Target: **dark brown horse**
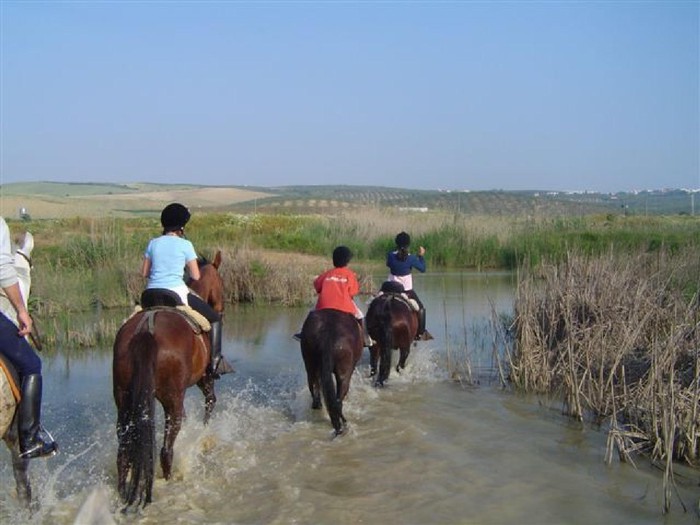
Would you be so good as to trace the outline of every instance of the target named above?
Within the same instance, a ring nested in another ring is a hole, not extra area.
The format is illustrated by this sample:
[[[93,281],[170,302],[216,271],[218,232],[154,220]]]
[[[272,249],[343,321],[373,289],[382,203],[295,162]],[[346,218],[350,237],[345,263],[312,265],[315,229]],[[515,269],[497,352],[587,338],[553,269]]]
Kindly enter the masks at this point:
[[[397,373],[404,368],[418,329],[418,313],[411,305],[405,295],[395,292],[387,291],[376,297],[371,302],[366,315],[366,327],[375,344],[370,348],[370,361],[371,375],[376,376],[375,385],[382,387],[389,376],[391,367],[392,349],[400,349],[400,356],[396,369]],[[377,376],[377,364],[379,364],[379,372]]]
[[[113,393],[118,412],[117,430],[118,442],[117,468],[119,494],[128,507],[134,503],[146,505],[151,502],[155,463],[155,398],[161,403],[165,416],[164,439],[160,454],[161,466],[165,480],[171,477],[173,458],[173,447],[184,417],[184,399],[186,390],[196,384],[205,396],[204,423],[208,422],[216,401],[213,376],[206,372],[210,357],[210,338],[195,326],[186,315],[176,308],[159,307],[141,311],[126,321],[117,334],[113,349]],[[222,255],[218,251],[213,262],[200,261],[200,279],[189,284],[191,289],[220,313],[223,309],[223,285],[218,271]]]
[[[301,335],[301,350],[307,374],[308,385],[312,399],[312,409],[321,409],[321,392],[336,436],[345,432],[346,422],[342,409],[343,402],[348,392],[352,375],[363,351],[363,342],[358,322],[352,314],[330,309],[323,309],[310,312],[303,325]]]

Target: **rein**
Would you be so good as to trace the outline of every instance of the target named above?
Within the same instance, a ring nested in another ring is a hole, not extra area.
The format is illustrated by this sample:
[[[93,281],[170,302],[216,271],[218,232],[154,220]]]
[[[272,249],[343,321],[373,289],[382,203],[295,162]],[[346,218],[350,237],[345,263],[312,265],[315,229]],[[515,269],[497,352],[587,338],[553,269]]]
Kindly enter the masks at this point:
[[[22,252],[18,250],[15,253],[18,255],[22,256],[29,265],[30,268],[33,268],[32,259]]]

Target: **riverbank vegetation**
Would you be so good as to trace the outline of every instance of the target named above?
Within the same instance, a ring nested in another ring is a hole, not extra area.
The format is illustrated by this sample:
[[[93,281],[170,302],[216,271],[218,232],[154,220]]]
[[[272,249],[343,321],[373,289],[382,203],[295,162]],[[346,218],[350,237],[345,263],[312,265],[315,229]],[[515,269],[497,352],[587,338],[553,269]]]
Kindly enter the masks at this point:
[[[411,232],[414,247],[425,246],[430,270],[511,270],[518,273],[518,286],[503,373],[504,380],[518,390],[564,400],[565,411],[573,417],[608,427],[608,461],[616,454],[623,460],[633,462],[636,453],[644,452],[665,471],[665,511],[671,506],[674,460],[696,466],[700,460],[700,344],[698,301],[700,278],[700,222],[695,216],[629,216],[618,214],[554,217],[475,215],[370,208],[323,215],[272,213],[195,213],[186,231],[201,255],[212,257],[217,249],[223,251],[222,275],[228,303],[310,305],[313,301],[312,278],[329,266],[333,247],[345,243],[356,255],[351,265],[360,276],[364,294],[377,290],[371,276],[384,273],[384,258],[399,230]],[[105,308],[129,309],[140,296],[145,280],[139,275],[142,253],[149,239],[161,233],[157,217],[133,218],[87,218],[8,221],[14,233],[28,228],[35,236],[32,308],[49,348],[59,346],[77,348],[112,344],[118,322],[104,322],[98,311]],[[76,313],[96,312],[95,321],[76,326]],[[465,375],[471,375],[467,361]]]
[[[186,232],[201,255],[212,257],[217,249],[223,250],[224,262],[222,270],[228,301],[296,305],[312,304],[311,279],[329,265],[332,249],[340,243],[349,246],[355,254],[352,265],[362,279],[365,292],[371,293],[377,284],[371,282],[371,273],[384,272],[385,253],[393,247],[394,236],[401,230],[411,232],[414,246],[424,245],[427,249],[426,258],[430,269],[514,270],[524,265],[532,267],[545,260],[555,262],[563,260],[572,249],[589,256],[607,253],[629,254],[640,251],[654,254],[663,250],[669,253],[700,247],[700,223],[694,216],[628,216],[611,214],[577,217],[478,216],[441,212],[402,211],[394,208],[338,211],[330,215],[292,214],[253,214],[195,212]],[[27,228],[35,235],[33,301],[35,315],[52,320],[97,308],[126,308],[136,301],[144,285],[139,273],[142,253],[149,239],[161,233],[157,217],[125,218],[78,218],[8,222],[14,232]]]
[[[669,511],[673,492],[673,461],[679,461],[697,467],[700,453],[700,317],[698,297],[700,266],[697,248],[682,249],[678,246],[660,244],[657,250],[613,251],[595,255],[573,250],[561,261],[541,263],[522,271],[516,295],[512,345],[507,355],[510,384],[519,390],[541,394],[564,400],[564,411],[572,417],[606,426],[609,432],[607,460],[611,462],[615,451],[621,460],[632,462],[638,452],[646,453],[664,472],[664,510]]]

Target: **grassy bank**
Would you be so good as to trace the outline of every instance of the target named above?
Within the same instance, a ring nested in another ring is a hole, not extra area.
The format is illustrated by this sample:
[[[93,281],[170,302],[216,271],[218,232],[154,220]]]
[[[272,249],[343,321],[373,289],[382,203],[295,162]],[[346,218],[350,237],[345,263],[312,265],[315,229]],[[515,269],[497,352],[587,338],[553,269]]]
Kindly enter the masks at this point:
[[[330,216],[273,214],[195,213],[186,233],[202,256],[212,256],[218,248],[224,252],[223,271],[228,299],[232,302],[279,303],[290,305],[309,304],[313,299],[312,278],[330,264],[330,253],[337,244],[347,244],[355,254],[353,265],[362,278],[373,268],[383,268],[386,252],[393,248],[393,238],[401,229],[411,232],[414,246],[425,245],[428,268],[477,269],[514,269],[524,264],[532,266],[544,260],[561,261],[571,249],[590,256],[605,253],[666,252],[700,248],[700,221],[690,216],[662,217],[628,217],[613,215],[554,219],[489,216],[480,217],[435,212],[423,213],[373,209],[341,213]],[[12,231],[28,228],[35,235],[33,304],[39,317],[54,318],[97,307],[125,307],[134,302],[144,286],[139,270],[143,250],[149,239],[160,232],[159,220],[152,218],[57,219],[9,223]]]

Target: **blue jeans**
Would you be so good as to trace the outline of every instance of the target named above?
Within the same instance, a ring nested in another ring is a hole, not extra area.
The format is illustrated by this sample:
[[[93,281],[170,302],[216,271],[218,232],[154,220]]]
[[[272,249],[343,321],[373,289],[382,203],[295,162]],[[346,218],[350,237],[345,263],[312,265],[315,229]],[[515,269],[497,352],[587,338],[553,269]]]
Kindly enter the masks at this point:
[[[41,374],[41,360],[26,339],[26,338],[18,336],[18,328],[4,315],[0,313],[0,353],[10,361],[17,371],[21,378],[33,374]]]

